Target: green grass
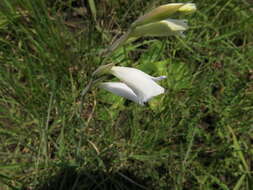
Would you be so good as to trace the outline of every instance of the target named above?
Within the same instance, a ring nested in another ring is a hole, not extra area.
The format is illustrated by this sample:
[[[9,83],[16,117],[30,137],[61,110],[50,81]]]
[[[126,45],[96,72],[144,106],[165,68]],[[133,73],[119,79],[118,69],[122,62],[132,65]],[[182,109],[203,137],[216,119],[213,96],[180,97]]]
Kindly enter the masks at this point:
[[[173,37],[165,38],[143,38],[116,51],[106,62],[139,68],[152,75],[166,74],[169,78],[160,83],[167,89],[165,94],[155,98],[143,107],[94,87],[84,96],[83,111],[79,113],[81,99],[80,94],[88,83],[92,73],[104,60],[99,54],[115,38],[122,34],[138,16],[155,7],[168,2],[163,0],[137,1],[90,1],[69,0],[64,1],[24,0],[1,0],[0,5],[0,190],[33,189],[39,190],[110,189],[165,189],[186,190],[190,189],[219,190],[253,190],[253,62],[253,37],[252,33],[253,19],[253,5],[251,1],[223,0],[194,1],[199,9],[195,14],[181,17],[189,20],[190,28],[186,33],[186,38]]]

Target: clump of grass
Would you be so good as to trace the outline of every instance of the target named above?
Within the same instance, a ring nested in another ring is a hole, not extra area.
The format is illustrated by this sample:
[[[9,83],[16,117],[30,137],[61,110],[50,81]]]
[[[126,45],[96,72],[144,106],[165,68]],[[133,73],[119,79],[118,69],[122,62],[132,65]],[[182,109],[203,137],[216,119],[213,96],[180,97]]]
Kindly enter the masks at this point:
[[[4,0],[0,5],[0,164],[0,189],[145,189],[252,189],[252,158],[253,154],[252,143],[253,88],[252,43],[252,5],[249,0],[239,3],[235,0],[227,1],[195,1],[199,10],[189,18],[191,27],[184,39],[171,37],[161,40],[157,38],[139,39],[137,43],[133,43],[118,50],[109,58],[108,62],[120,63],[125,66],[135,66],[151,74],[167,74],[169,79],[162,83],[167,89],[167,93],[155,99],[146,107],[140,107],[119,97],[94,89],[85,95],[84,110],[79,118],[80,96],[81,92],[89,80],[91,74],[101,63],[102,59],[98,56],[101,51],[115,35],[125,31],[129,24],[145,11],[168,1],[135,2],[126,9],[123,2],[95,2],[96,13],[80,1],[64,1],[60,2],[19,0],[13,1]],[[104,16],[113,12],[115,16],[109,18]]]

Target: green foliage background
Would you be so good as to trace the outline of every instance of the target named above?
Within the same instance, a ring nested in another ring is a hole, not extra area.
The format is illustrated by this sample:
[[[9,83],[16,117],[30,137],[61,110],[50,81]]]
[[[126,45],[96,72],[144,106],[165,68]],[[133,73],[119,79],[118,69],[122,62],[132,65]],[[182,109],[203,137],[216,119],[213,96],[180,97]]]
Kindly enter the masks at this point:
[[[186,38],[173,37],[163,38],[143,38],[118,50],[106,61],[141,69],[151,75],[167,75],[168,79],[160,83],[167,89],[165,94],[155,98],[143,107],[95,87],[85,96],[82,112],[80,114],[81,92],[87,84],[93,71],[100,65],[103,59],[99,54],[113,40],[123,34],[134,20],[149,10],[160,5],[176,1],[153,0],[148,1],[100,0],[90,1],[73,0],[57,1],[43,0],[1,0],[0,5],[0,190],[19,189],[34,189],[38,190],[51,189],[172,189],[181,190],[192,189],[253,190],[252,170],[253,164],[253,37],[252,33],[253,21],[253,2],[249,0],[201,0],[194,0],[199,10],[191,15],[174,17],[189,20],[190,29],[186,33]]]

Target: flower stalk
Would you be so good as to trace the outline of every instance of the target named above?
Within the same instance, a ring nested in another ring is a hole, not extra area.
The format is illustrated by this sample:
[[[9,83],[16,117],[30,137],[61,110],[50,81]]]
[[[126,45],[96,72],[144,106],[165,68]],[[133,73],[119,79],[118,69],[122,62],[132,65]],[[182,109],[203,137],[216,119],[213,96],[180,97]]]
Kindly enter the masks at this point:
[[[124,34],[103,52],[100,55],[105,57],[104,62],[110,57],[113,52],[123,45],[130,42],[142,37],[150,36],[155,37],[160,37],[173,35],[177,35],[184,36],[183,32],[188,29],[187,20],[169,19],[170,16],[176,13],[187,14],[192,13],[196,11],[196,7],[194,3],[172,3],[170,4],[162,5],[141,16],[134,22],[131,25],[127,32]],[[126,67],[121,67],[117,66],[113,63],[105,65],[101,66],[92,73],[91,79],[86,87],[81,94],[81,107],[83,102],[83,98],[90,89],[94,83],[98,83],[103,75],[111,74],[118,78],[122,82],[101,82],[98,86],[118,95],[124,97],[137,103],[142,105],[153,97],[164,93],[164,88],[157,84],[156,82],[167,77],[165,76],[157,77],[153,77],[137,69]],[[98,78],[98,80],[94,79]]]

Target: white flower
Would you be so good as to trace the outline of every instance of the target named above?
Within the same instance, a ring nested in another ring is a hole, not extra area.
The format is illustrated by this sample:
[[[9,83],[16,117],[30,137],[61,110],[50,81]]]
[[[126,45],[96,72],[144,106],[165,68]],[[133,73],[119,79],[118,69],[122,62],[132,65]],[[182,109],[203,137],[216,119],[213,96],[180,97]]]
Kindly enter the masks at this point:
[[[137,69],[127,67],[113,66],[111,69],[111,73],[122,81],[123,82],[105,82],[100,84],[100,88],[101,87],[109,91],[118,95],[126,98],[142,105],[153,97],[161,94],[164,93],[164,88],[157,84],[155,81],[161,80],[167,77],[166,76],[154,77],[153,77]]]

